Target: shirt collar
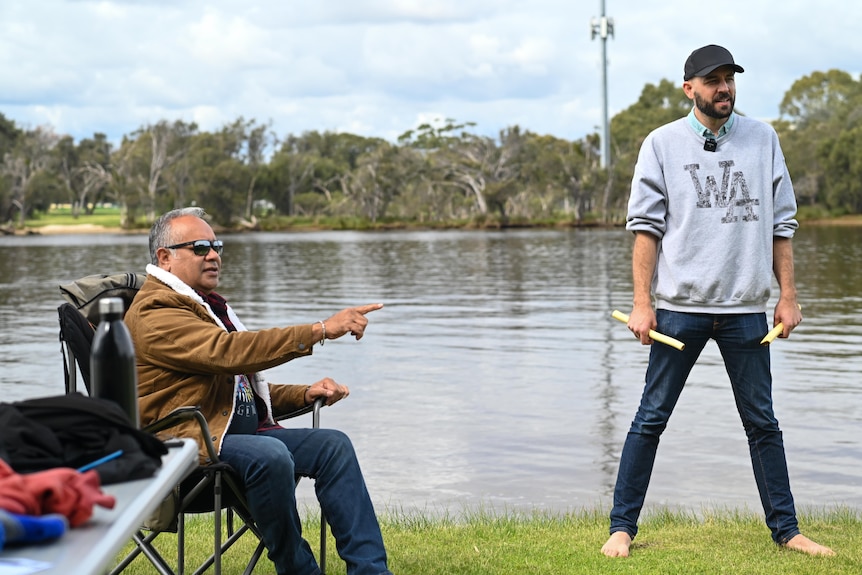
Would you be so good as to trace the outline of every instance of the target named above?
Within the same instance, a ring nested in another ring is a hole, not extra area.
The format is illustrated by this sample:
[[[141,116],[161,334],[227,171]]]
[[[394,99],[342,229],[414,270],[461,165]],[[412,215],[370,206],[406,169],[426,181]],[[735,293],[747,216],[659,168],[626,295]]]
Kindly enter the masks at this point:
[[[732,128],[736,114],[732,113],[728,119],[719,130],[718,134],[714,134],[698,120],[694,112],[694,108],[693,107],[688,116],[688,121],[693,130],[701,137],[712,137],[718,139],[728,134]]]

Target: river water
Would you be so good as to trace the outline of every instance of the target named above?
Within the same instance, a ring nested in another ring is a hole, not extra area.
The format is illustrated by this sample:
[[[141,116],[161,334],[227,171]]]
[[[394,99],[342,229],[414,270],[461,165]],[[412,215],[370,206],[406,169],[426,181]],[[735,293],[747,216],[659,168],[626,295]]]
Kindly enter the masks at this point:
[[[313,322],[349,305],[383,301],[385,307],[369,316],[370,326],[362,341],[343,338],[316,348],[314,354],[268,371],[270,382],[310,383],[327,375],[351,387],[350,398],[324,411],[323,425],[344,430],[354,441],[373,498],[379,508],[449,513],[478,508],[561,511],[610,506],[619,453],[640,396],[648,353],[611,314],[612,309],[631,310],[630,234],[622,230],[525,230],[507,231],[326,232],[226,235],[221,289],[249,329]],[[862,329],[858,320],[862,305],[862,228],[813,226],[801,228],[795,240],[797,283],[806,318],[790,339],[772,344],[775,406],[784,433],[793,490],[799,507],[862,506],[862,392]],[[58,285],[88,274],[143,270],[147,256],[145,235],[98,234],[0,237],[0,392],[4,401],[64,393],[56,308],[61,302]],[[646,504],[702,508],[759,508],[746,442],[717,347],[711,342],[695,368],[663,439]],[[310,483],[301,484],[301,498],[311,500]]]

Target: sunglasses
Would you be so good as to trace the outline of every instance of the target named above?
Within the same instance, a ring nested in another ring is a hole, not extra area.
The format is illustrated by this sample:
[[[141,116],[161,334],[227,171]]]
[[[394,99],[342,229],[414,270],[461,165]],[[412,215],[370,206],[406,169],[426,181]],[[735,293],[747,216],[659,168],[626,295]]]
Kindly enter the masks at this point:
[[[164,247],[168,249],[188,248],[193,250],[194,254],[197,256],[203,257],[208,255],[211,249],[216,252],[217,255],[221,255],[223,251],[223,242],[219,240],[212,241],[208,240],[195,240]]]

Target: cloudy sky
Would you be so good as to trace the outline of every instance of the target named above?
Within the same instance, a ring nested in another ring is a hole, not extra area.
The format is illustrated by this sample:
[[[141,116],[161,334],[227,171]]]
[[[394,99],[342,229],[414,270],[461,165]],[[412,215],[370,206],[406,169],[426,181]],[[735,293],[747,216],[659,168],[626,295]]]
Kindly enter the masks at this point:
[[[602,0],[1,0],[0,5],[0,112],[24,129],[45,125],[79,140],[100,131],[116,142],[139,127],[165,119],[197,122],[202,130],[214,130],[241,117],[271,124],[278,137],[310,131],[340,131],[390,139],[426,121],[442,118],[476,122],[476,132],[492,135],[513,124],[534,132],[575,140],[600,129],[602,121],[602,41],[591,37],[591,19],[601,15]],[[610,116],[635,103],[644,86],[666,78],[681,84],[683,62],[692,49],[711,42],[727,46],[747,72],[738,77],[737,109],[767,121],[778,116],[780,101],[793,82],[813,72],[836,68],[858,75],[862,68],[862,42],[857,38],[862,6],[846,0],[731,0],[701,4],[690,0],[605,0],[605,13],[614,20],[614,34],[607,42]]]

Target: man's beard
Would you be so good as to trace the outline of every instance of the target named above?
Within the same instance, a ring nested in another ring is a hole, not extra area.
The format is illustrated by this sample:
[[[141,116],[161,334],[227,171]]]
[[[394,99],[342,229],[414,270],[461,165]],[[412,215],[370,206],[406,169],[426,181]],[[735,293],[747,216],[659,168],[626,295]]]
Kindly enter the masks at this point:
[[[735,98],[732,96],[728,96],[730,100],[730,106],[727,112],[719,112],[716,108],[713,102],[707,101],[698,94],[695,94],[695,104],[698,110],[708,117],[719,119],[728,118],[732,113],[735,103]],[[725,94],[720,94],[715,97],[723,97]]]

